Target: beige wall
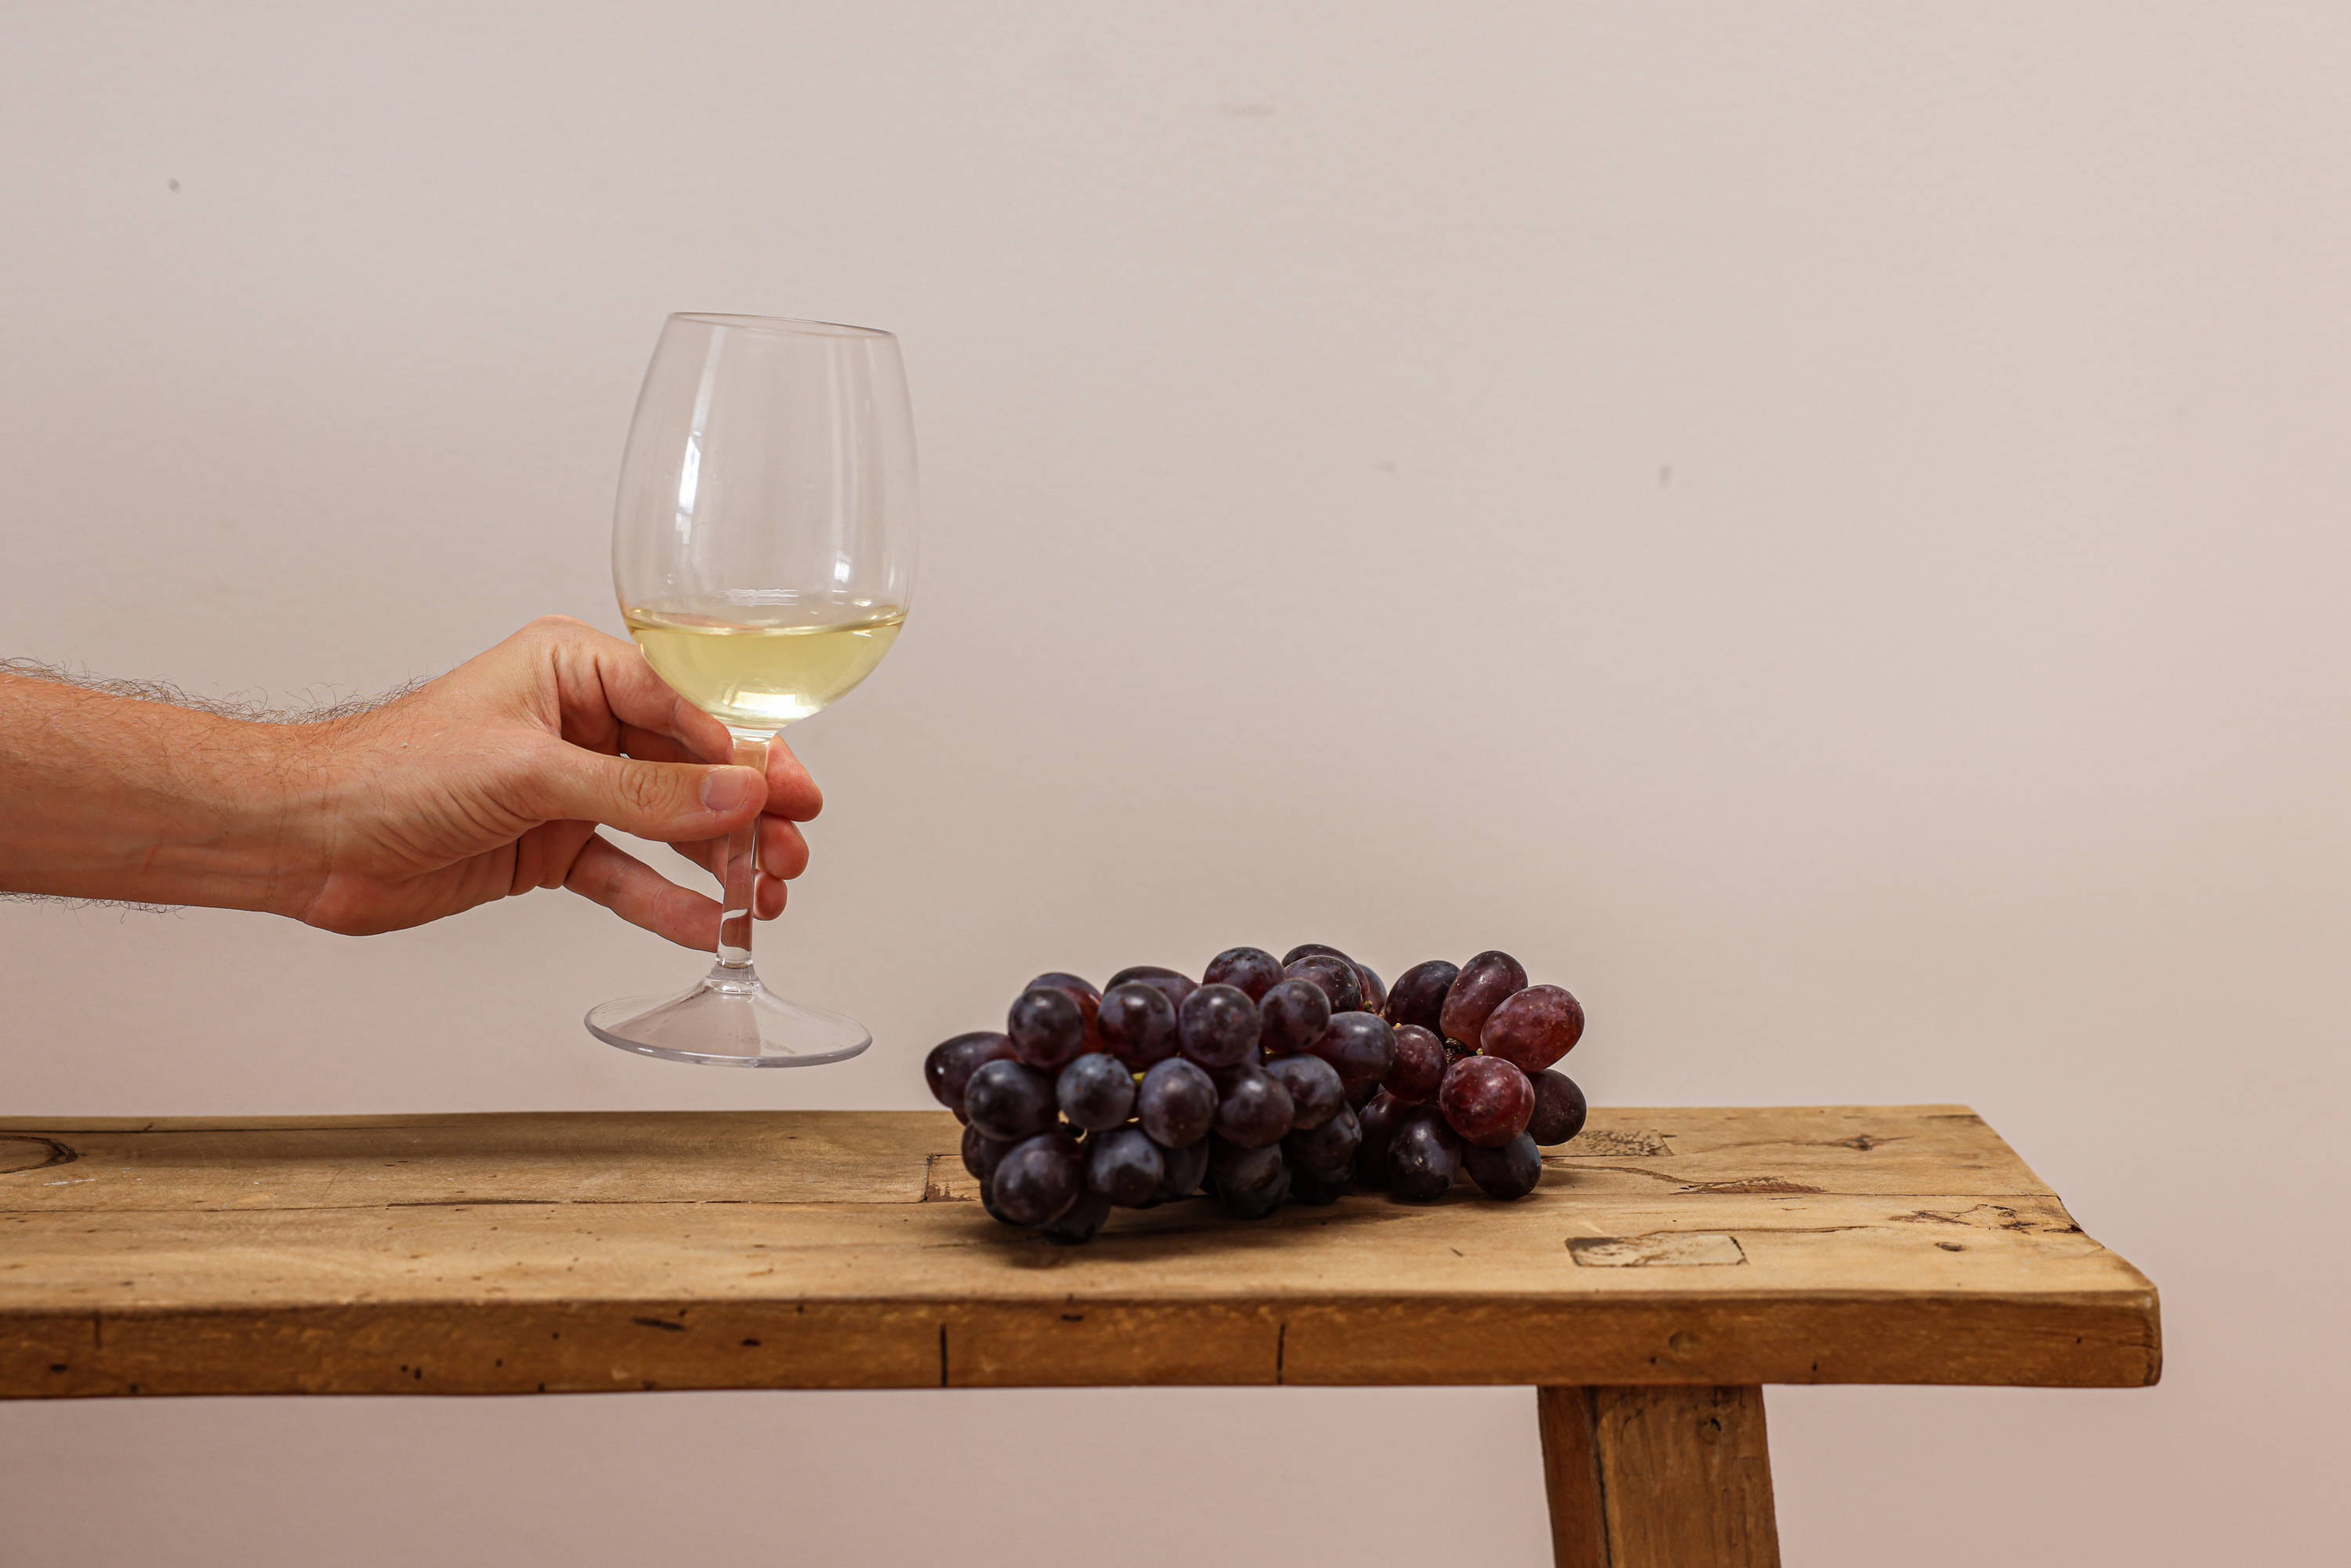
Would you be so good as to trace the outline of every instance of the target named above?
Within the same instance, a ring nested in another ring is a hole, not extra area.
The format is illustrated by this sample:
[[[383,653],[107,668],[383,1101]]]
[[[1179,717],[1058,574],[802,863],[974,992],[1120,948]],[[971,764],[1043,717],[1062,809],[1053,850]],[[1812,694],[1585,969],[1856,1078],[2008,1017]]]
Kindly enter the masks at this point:
[[[2323,1561],[2340,1549],[2344,1142],[2351,343],[2351,24],[2334,5],[781,4],[15,5],[0,30],[0,650],[225,693],[350,693],[439,671],[547,610],[612,625],[602,530],[633,382],[666,309],[813,314],[904,332],[925,436],[931,531],[911,630],[870,686],[798,737],[831,798],[775,967],[875,1026],[877,1050],[808,1075],[698,1074],[592,1046],[576,1017],[603,995],[684,979],[690,957],[555,894],[366,942],[243,916],[0,907],[0,1104],[16,1113],[192,1113],[534,1107],[915,1105],[921,1050],[991,1016],[1031,971],[1200,961],[1229,942],[1338,941],[1383,967],[1503,944],[1591,1004],[1581,1075],[1610,1103],[1970,1101],[2165,1291],[2170,1372],[2153,1393],[1775,1390],[1771,1410],[1790,1561],[1818,1565]],[[709,1563],[1539,1561],[1541,1527],[1530,1400],[1516,1392],[1284,1392],[51,1406],[0,1409],[1,1557],[107,1563]]]

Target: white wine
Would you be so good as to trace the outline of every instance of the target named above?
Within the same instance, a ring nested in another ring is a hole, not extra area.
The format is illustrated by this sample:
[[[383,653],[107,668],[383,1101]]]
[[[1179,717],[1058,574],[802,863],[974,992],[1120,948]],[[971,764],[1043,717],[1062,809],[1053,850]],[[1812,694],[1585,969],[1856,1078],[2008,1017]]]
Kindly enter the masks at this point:
[[[746,593],[736,602],[705,603],[685,608],[630,606],[623,614],[632,633],[657,674],[685,699],[738,732],[766,734],[815,713],[852,690],[873,669],[893,643],[905,614],[900,608],[860,601]]]

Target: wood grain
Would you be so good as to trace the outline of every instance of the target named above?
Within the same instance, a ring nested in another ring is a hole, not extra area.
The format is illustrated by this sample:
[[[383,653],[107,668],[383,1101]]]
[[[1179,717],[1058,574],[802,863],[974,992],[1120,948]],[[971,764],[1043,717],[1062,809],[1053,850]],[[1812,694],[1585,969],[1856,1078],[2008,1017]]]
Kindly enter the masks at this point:
[[[1780,1563],[1761,1388],[1751,1386],[1540,1388],[1538,1408],[1558,1568],[1777,1568]]]
[[[1973,1114],[1957,1107],[1602,1111],[1524,1202],[1495,1205],[1467,1189],[1426,1207],[1365,1195],[1244,1225],[1199,1199],[1119,1217],[1091,1248],[1062,1249],[987,1221],[954,1153],[958,1128],[944,1113],[611,1113],[206,1121],[0,1120],[0,1396],[1154,1384],[1748,1385],[1784,1381],[2129,1385],[2154,1381],[2159,1363],[2156,1293],[2142,1275],[2078,1230],[2057,1197]]]

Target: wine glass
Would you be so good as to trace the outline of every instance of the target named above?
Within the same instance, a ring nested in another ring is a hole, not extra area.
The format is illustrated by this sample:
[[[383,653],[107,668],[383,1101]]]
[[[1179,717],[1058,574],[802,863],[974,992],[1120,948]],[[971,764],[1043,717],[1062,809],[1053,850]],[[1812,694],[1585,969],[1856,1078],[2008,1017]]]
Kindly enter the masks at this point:
[[[625,449],[611,544],[615,586],[628,627],[656,672],[686,700],[721,720],[734,736],[733,762],[764,772],[771,737],[848,693],[873,669],[895,640],[912,595],[916,485],[910,412],[897,339],[875,329],[761,317],[687,313],[666,319],[643,385]],[[778,997],[763,986],[752,964],[757,820],[729,837],[723,860],[725,893],[716,963],[704,980],[681,995],[629,997],[595,1007],[584,1020],[594,1036],[622,1050],[684,1062],[758,1067],[813,1065],[857,1055],[872,1038],[853,1019]]]

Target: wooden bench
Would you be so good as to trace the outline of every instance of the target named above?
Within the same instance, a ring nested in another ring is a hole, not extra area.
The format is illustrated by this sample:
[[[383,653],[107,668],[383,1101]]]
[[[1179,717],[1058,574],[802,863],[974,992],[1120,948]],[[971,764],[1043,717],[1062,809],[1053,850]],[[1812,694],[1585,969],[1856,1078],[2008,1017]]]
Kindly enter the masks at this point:
[[[1177,1385],[1522,1385],[1535,1387],[1558,1563],[1582,1568],[1687,1568],[1778,1562],[1761,1384],[1884,1383],[2109,1386],[2153,1384],[2160,1366],[2157,1295],[2148,1280],[2079,1230],[2054,1193],[1965,1107],[1599,1110],[1528,1200],[1500,1205],[1467,1188],[1426,1207],[1366,1194],[1248,1224],[1200,1199],[1118,1216],[1091,1247],[1061,1249],[987,1218],[945,1113],[548,1113],[225,1120],[0,1120],[0,1396],[514,1393],[685,1389]]]

